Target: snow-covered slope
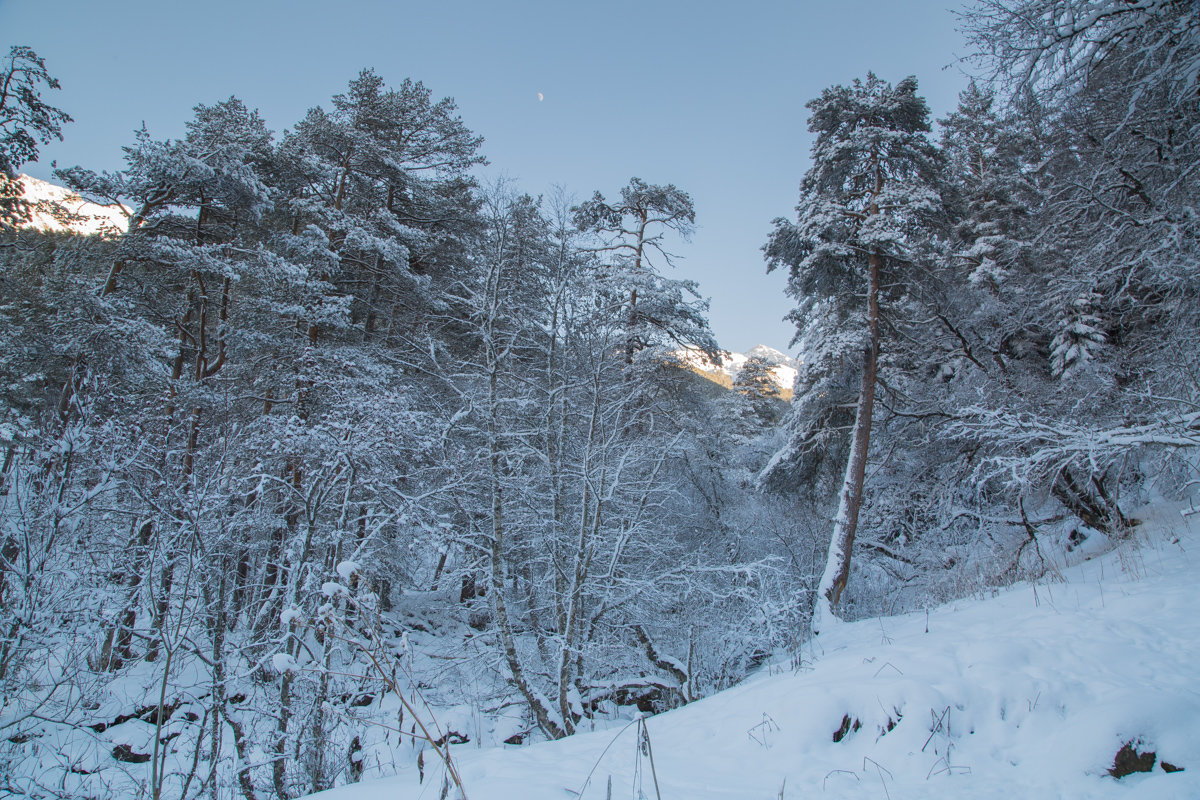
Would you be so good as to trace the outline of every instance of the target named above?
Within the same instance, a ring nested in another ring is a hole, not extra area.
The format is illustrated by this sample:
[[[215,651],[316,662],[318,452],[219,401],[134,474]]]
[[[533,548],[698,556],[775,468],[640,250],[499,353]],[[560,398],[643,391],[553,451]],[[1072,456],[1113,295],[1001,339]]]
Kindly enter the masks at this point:
[[[108,235],[125,231],[128,227],[129,209],[119,205],[104,206],[87,201],[63,187],[22,174],[18,179],[24,189],[24,199],[32,206],[32,218],[26,227],[53,232],[71,231],[83,235],[103,234]]]
[[[758,345],[743,353],[727,353],[720,365],[715,364],[698,348],[691,347],[673,351],[672,356],[694,371],[728,385],[735,379],[750,357],[760,356],[773,365],[772,374],[783,393],[790,397],[799,364],[796,360],[779,351],[764,345]]]
[[[662,799],[689,800],[807,798],[997,798],[1200,798],[1200,598],[1194,586],[1200,563],[1200,514],[1184,518],[1173,507],[1144,510],[1136,541],[1111,554],[1042,579],[915,614],[850,623],[822,633],[798,667],[779,663],[731,690],[645,721],[651,747],[637,747],[637,723],[580,735],[558,742],[480,750],[468,744],[453,749],[470,800],[604,799],[611,776],[613,797],[656,798],[655,776]],[[438,797],[442,778],[429,759],[423,786],[412,768],[384,781],[341,788],[318,796],[325,800],[396,800]],[[1152,771],[1116,779],[1107,773],[1126,742],[1142,753],[1155,752]]]

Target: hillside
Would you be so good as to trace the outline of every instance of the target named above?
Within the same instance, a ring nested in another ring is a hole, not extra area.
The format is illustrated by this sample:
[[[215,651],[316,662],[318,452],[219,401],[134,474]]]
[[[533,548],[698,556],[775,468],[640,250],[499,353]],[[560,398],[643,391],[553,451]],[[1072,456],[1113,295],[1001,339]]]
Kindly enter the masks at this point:
[[[453,749],[470,800],[529,800],[570,797],[605,798],[611,775],[612,797],[656,797],[655,778],[662,798],[995,798],[1180,798],[1200,796],[1200,697],[1195,688],[1200,672],[1200,603],[1194,591],[1200,520],[1164,506],[1142,510],[1138,539],[1107,555],[1022,584],[919,613],[860,621],[826,632],[803,653],[799,664],[775,663],[738,687],[645,721],[651,747],[637,750],[635,723],[534,746],[478,750],[467,744]],[[441,779],[436,767],[427,766],[424,786],[410,767],[395,778],[317,795],[324,800],[364,800],[438,797]],[[1118,779],[1108,773],[1127,742],[1153,768]]]
[[[22,174],[18,179],[24,190],[24,198],[32,208],[32,217],[26,227],[48,232],[72,232],[84,235],[123,233],[128,226],[130,210],[119,205],[101,205],[85,200],[64,187]]]
[[[199,800],[388,800],[942,798],[1200,797],[1200,602],[1195,588],[1200,502],[1200,0],[982,0],[934,21],[903,4],[787,4],[690,14],[662,4],[520,8],[468,0],[437,21],[396,4],[348,3],[337,15],[256,15],[215,7],[178,19],[170,3],[122,14],[32,13],[6,28],[29,34],[0,60],[0,798]],[[973,66],[932,81],[918,62],[892,73],[879,42]],[[233,75],[210,57],[200,69],[183,33],[209,53],[242,55]],[[150,66],[111,89],[125,53]]]

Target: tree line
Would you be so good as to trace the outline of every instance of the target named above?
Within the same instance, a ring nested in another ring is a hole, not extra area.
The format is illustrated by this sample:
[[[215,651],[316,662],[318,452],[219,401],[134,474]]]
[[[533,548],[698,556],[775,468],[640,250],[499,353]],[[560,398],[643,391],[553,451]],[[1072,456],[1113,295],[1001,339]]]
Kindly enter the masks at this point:
[[[1196,104],[1199,20],[1193,4],[1168,1],[986,0],[963,12],[978,75],[935,132],[915,77],[890,83],[874,75],[827,90],[809,104],[815,142],[794,218],[778,220],[764,250],[768,268],[787,270],[802,363],[790,406],[777,399],[766,364],[752,359],[727,392],[680,368],[675,352],[687,346],[719,359],[696,284],[669,276],[672,242],[691,233],[696,211],[686,191],[633,178],[613,196],[531,198],[504,183],[480,185],[483,140],[419,81],[392,86],[368,69],[281,135],[237,98],[197,107],[179,140],[136,132],[121,170],[60,169],[58,177],[85,198],[128,207],[129,229],[106,238],[40,233],[20,226],[31,212],[14,176],[70,118],[40,96],[57,85],[32,49],[13,48],[0,101],[0,397],[0,688],[0,786],[18,796],[293,797],[415,764],[423,781],[456,742],[561,738],[602,717],[669,708],[731,685],[776,653],[803,660],[808,637],[841,619],[911,609],[1051,569],[1058,560],[1131,536],[1138,502],[1188,490],[1197,439]]]
[[[1193,5],[1171,2],[988,1],[962,12],[979,74],[932,136],[928,109],[911,76],[893,85],[875,76],[829,89],[809,104],[815,141],[795,220],[778,220],[765,250],[770,269],[786,269],[804,358],[788,442],[761,477],[766,485],[793,486],[834,525],[812,617],[814,633],[831,621],[848,585],[853,548],[878,556],[870,566],[903,584],[970,559],[980,575],[1012,575],[1047,567],[1039,536],[1072,550],[1093,534],[1110,541],[1125,539],[1135,523],[1120,509],[1184,490],[1194,474],[1196,375],[1197,230],[1194,224],[1197,112],[1195,100],[1200,22]]]
[[[279,137],[237,98],[196,107],[182,139],[162,141],[138,130],[118,172],[62,169],[57,175],[84,198],[128,207],[129,229],[107,238],[41,233],[9,226],[4,244],[4,545],[0,679],[13,703],[5,720],[9,790],[71,794],[129,785],[77,760],[146,764],[130,779],[154,796],[294,797],[402,764],[447,744],[422,735],[397,695],[429,686],[421,648],[415,665],[399,658],[414,631],[450,625],[449,642],[475,649],[446,658],[465,684],[432,687],[432,704],[521,705],[516,735],[566,736],[599,711],[624,706],[667,708],[731,683],[788,637],[800,600],[775,606],[795,579],[772,548],[716,519],[732,507],[722,448],[701,448],[713,399],[669,357],[685,345],[718,355],[694,283],[667,277],[671,236],[688,235],[695,218],[691,198],[677,187],[632,180],[612,199],[535,198],[472,178],[483,141],[461,122],[454,103],[409,80],[394,88],[369,69]],[[767,428],[747,394],[721,402],[728,436],[749,441]],[[131,715],[157,726],[149,746],[97,744],[95,735]],[[755,509],[747,464],[736,490]],[[400,748],[399,736],[421,741],[413,753]],[[14,64],[36,57],[14,50]]]

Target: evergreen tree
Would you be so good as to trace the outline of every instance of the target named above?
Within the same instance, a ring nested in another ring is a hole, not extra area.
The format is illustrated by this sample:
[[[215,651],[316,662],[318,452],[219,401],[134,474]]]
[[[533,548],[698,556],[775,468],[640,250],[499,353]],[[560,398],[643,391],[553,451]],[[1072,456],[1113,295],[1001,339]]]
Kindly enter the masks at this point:
[[[29,218],[30,209],[22,199],[23,188],[17,181],[18,171],[24,163],[38,161],[39,144],[46,144],[52,139],[62,139],[62,125],[73,121],[67,113],[46,103],[41,96],[42,87],[49,89],[60,89],[59,81],[49,75],[43,60],[30,47],[13,45],[4,62],[0,62],[0,228],[13,227]]]
[[[994,475],[1004,474],[1015,492],[1031,484],[1042,487],[1089,526],[1118,537],[1127,529],[1114,492],[1133,453],[1177,434],[1195,406],[1194,362],[1198,344],[1194,321],[1200,304],[1197,276],[1196,182],[1188,178],[1200,157],[1194,132],[1200,122],[1195,100],[1200,49],[1200,16],[1194,4],[1170,2],[1126,3],[1115,0],[988,0],[964,15],[964,27],[981,63],[1009,95],[1009,107],[1019,114],[1030,95],[1048,110],[1038,144],[1042,153],[1036,176],[1044,202],[1036,209],[1038,279],[1030,281],[1033,336],[1028,337],[1054,386],[1013,382],[1021,394],[996,400],[962,419],[963,430],[990,445]],[[1108,436],[1105,430],[1138,430],[1136,437]]]
[[[439,292],[446,291],[454,258],[461,258],[470,227],[474,222],[468,169],[486,161],[478,152],[483,140],[466,129],[451,98],[433,102],[429,88],[410,80],[393,90],[372,70],[364,70],[332,102],[330,111],[315,106],[284,139],[280,148],[281,211],[286,211],[294,233],[312,224],[326,236],[335,261],[323,275],[352,298],[352,321],[364,340],[371,340],[381,328],[387,330],[394,346],[430,324],[430,312],[440,308]]]
[[[595,234],[599,241],[592,251],[609,257],[609,284],[615,296],[624,298],[627,309],[625,356],[627,364],[632,364],[635,353],[653,345],[685,346],[694,344],[711,356],[715,356],[717,349],[704,316],[708,304],[700,300],[696,281],[666,279],[661,270],[674,264],[666,240],[667,232],[673,232],[686,240],[694,229],[695,213],[690,196],[673,185],[652,185],[634,177],[621,191],[619,200],[610,204],[600,192],[573,209],[575,221],[580,230]]]
[[[732,386],[733,390],[749,400],[757,416],[765,422],[773,422],[778,418],[781,401],[781,391],[774,374],[775,365],[759,354],[747,359],[735,377]]]
[[[967,282],[984,287],[995,295],[1013,273],[1028,272],[1032,252],[1030,221],[1039,199],[1027,166],[1037,162],[1037,142],[1011,118],[1003,116],[995,110],[995,97],[973,81],[960,95],[957,110],[938,122],[942,131],[941,148],[944,156],[948,190],[957,206],[958,218],[954,227],[955,256],[967,271]]]
[[[765,250],[769,270],[785,266],[789,271],[788,292],[801,303],[792,316],[800,327],[799,339],[821,342],[815,360],[805,351],[803,361],[817,363],[823,375],[811,369],[797,388],[807,393],[822,392],[821,384],[843,380],[849,370],[859,373],[856,411],[825,570],[818,587],[813,619],[814,632],[830,621],[849,577],[851,554],[858,523],[875,400],[884,303],[899,304],[914,263],[922,254],[913,245],[922,226],[941,212],[938,156],[925,134],[929,131],[927,105],[916,93],[916,79],[907,77],[894,87],[870,73],[865,81],[829,88],[807,106],[812,110],[808,128],[817,136],[812,151],[812,165],[802,181],[797,223],[779,220]],[[798,412],[810,410],[801,398]]]

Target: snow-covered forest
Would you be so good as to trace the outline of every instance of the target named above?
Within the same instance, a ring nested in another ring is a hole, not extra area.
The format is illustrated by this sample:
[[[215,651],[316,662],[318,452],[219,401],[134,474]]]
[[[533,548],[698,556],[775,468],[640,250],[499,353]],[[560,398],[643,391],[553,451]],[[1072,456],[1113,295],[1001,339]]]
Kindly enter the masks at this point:
[[[734,358],[711,335],[700,285],[677,276],[675,248],[698,224],[687,188],[635,178],[540,198],[476,176],[486,150],[451,98],[437,99],[421,81],[364,70],[298,120],[267,121],[237,98],[195,107],[182,138],[161,140],[142,127],[117,172],[61,165],[55,175],[76,196],[17,176],[47,142],[69,136],[70,110],[56,107],[54,65],[16,45],[0,65],[0,795],[28,797],[291,798],[408,770],[435,795],[463,794],[453,752],[465,746],[525,745],[676,708],[733,686],[766,664],[798,664],[845,621],[912,612],[1046,575],[1136,539],[1139,507],[1193,496],[1200,428],[1200,7],[1189,0],[979,0],[959,13],[974,78],[952,114],[932,120],[917,77],[873,75],[827,89],[808,104],[814,144],[795,212],[783,210],[763,248],[766,269],[787,273],[797,362],[767,348]],[[714,381],[705,361],[737,364],[728,380]]]

